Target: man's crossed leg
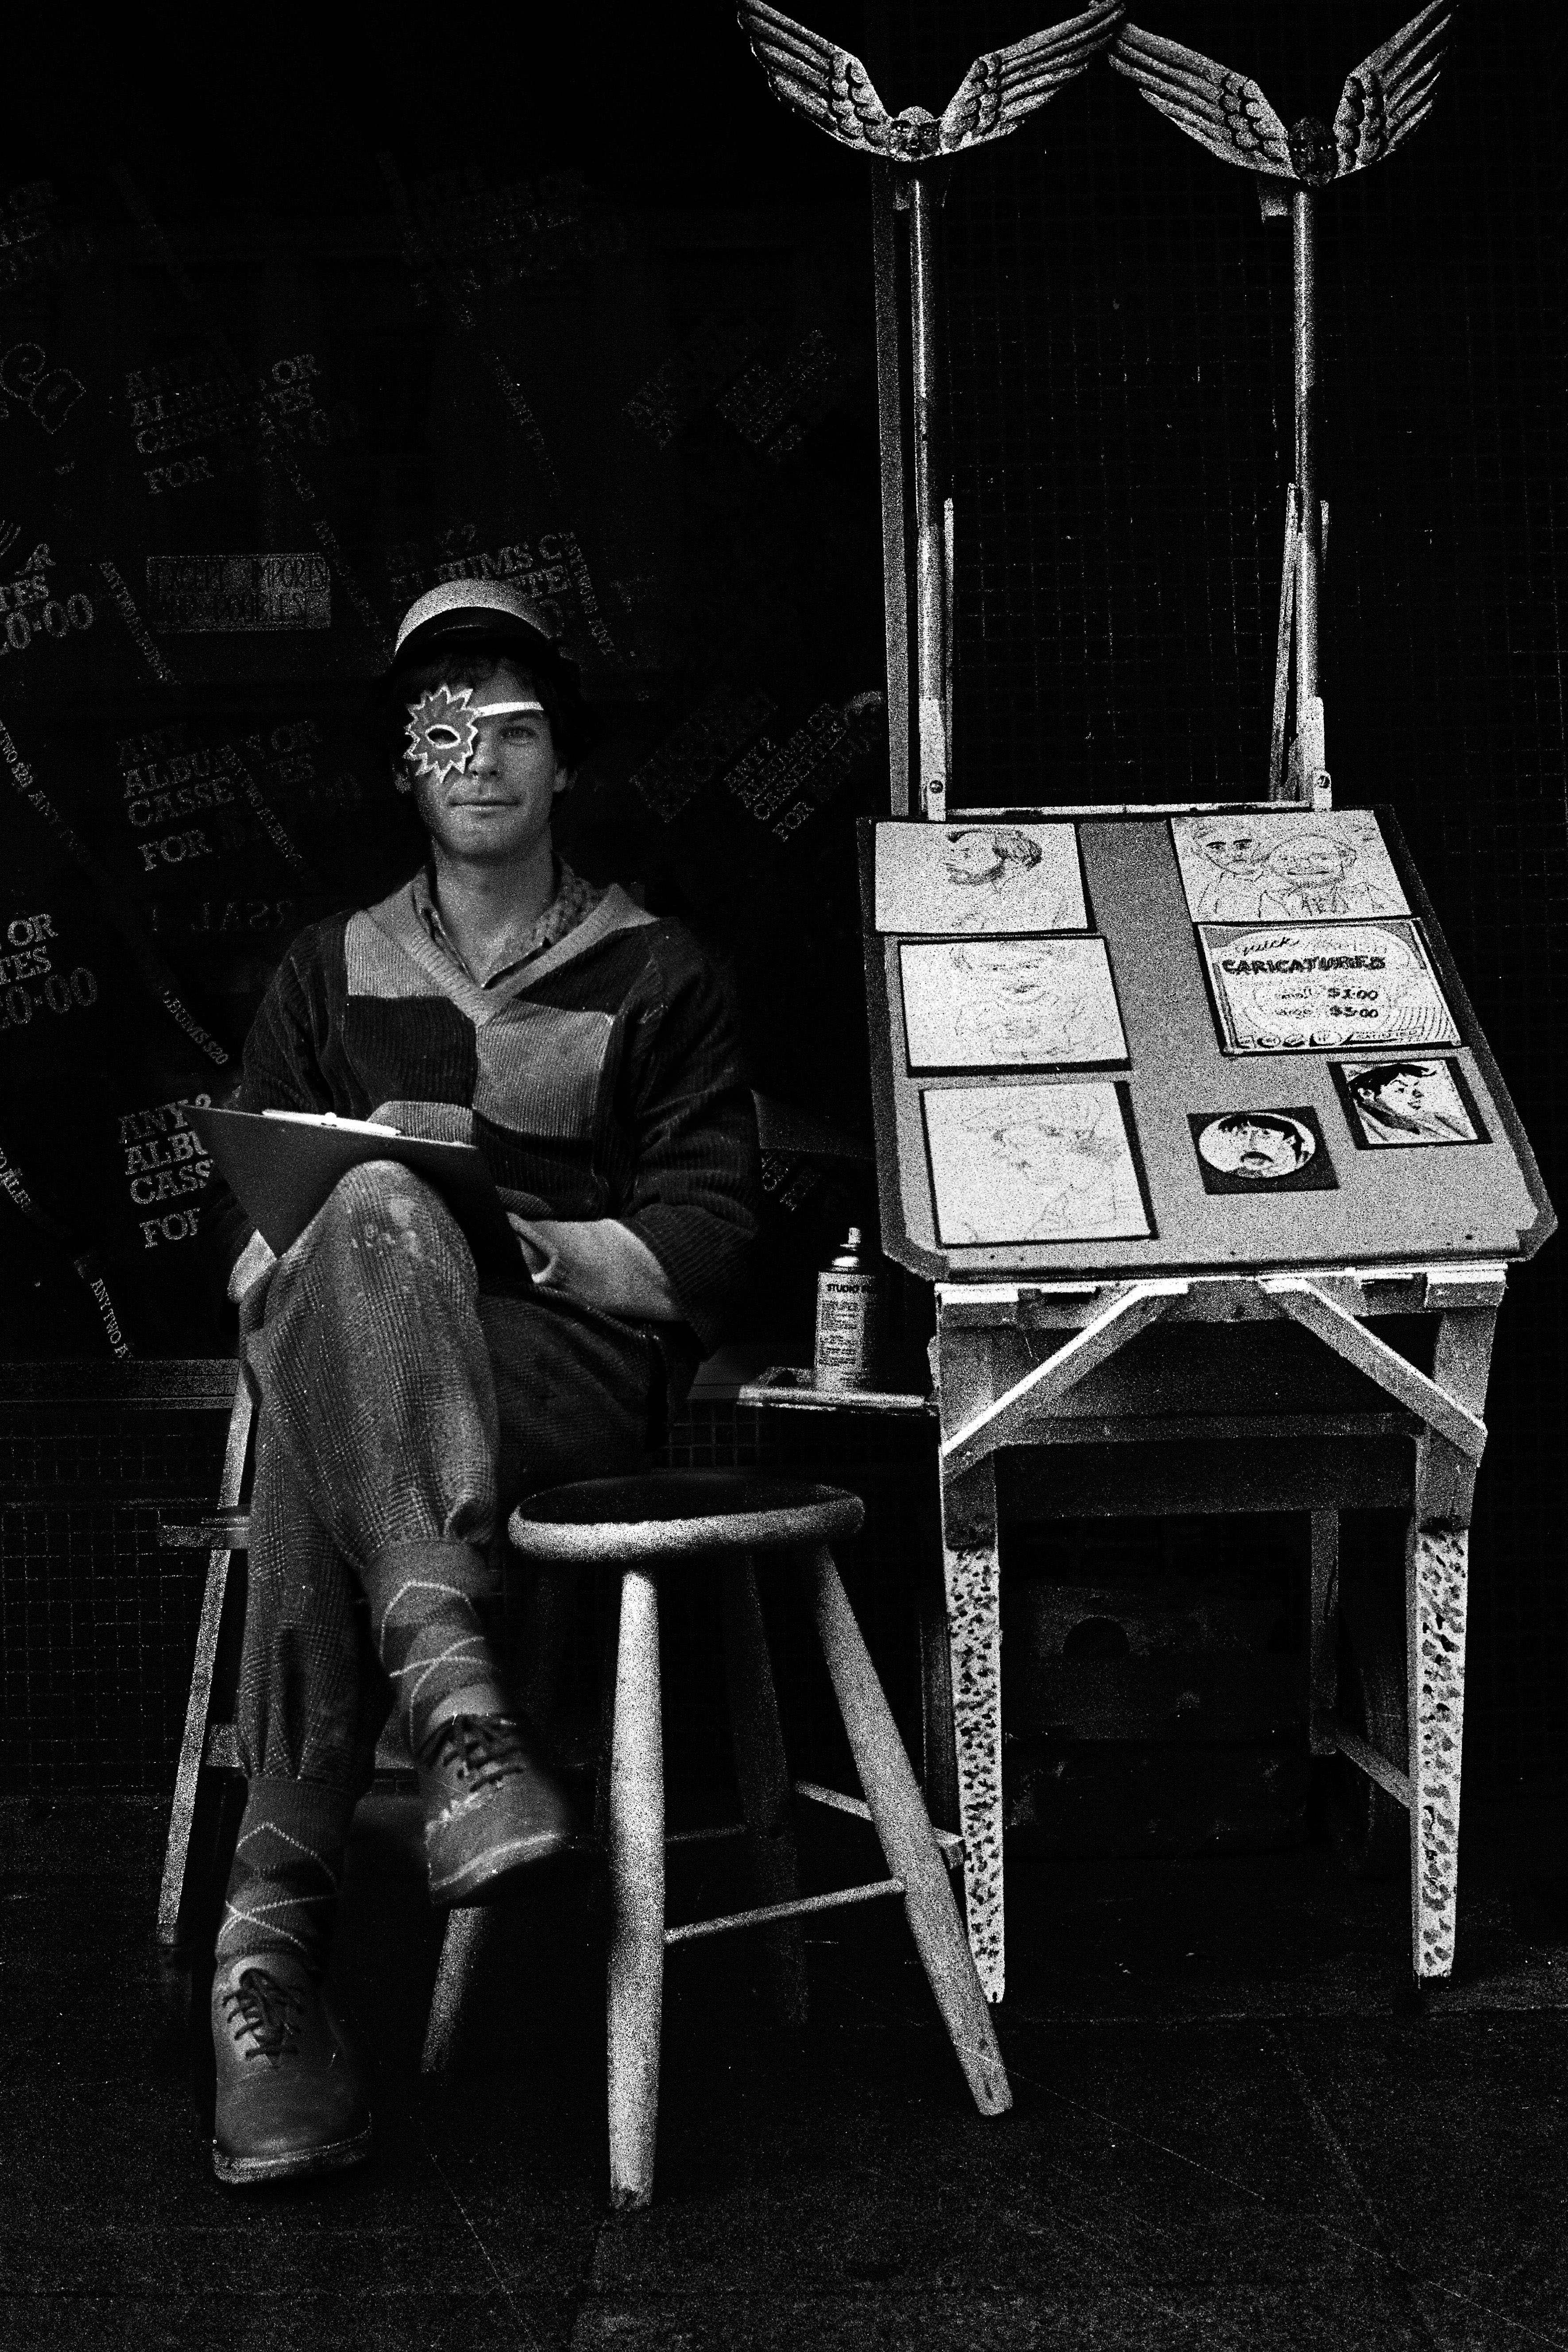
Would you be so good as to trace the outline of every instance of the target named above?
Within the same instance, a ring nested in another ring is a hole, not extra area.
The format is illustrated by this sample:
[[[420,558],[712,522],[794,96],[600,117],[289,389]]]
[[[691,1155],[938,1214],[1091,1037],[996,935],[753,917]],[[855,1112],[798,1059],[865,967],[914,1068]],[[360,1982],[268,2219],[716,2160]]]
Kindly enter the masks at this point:
[[[247,1354],[260,1396],[237,1724],[249,1790],[217,1943],[212,2019],[218,2069],[214,2168],[236,2184],[342,2167],[367,2154],[371,2125],[363,2093],[321,1993],[353,1807],[368,1785],[390,1692],[418,1766],[432,1901],[445,1905],[482,1899],[570,1836],[565,1801],[524,1745],[478,1605],[501,1591],[503,1516],[519,1495],[562,1480],[635,1469],[647,1444],[661,1365],[647,1333],[554,1294],[482,1297],[462,1232],[434,1192],[395,1162],[374,1162],[351,1173],[272,1273],[263,1323]]]

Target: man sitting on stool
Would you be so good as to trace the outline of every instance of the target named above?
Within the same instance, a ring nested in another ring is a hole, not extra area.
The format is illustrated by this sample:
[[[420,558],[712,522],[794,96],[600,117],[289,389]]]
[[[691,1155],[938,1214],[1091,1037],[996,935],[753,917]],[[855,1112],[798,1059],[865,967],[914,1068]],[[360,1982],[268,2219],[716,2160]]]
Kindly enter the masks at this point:
[[[521,1495],[561,1481],[630,1472],[738,1304],[756,1230],[754,1115],[719,985],[684,927],[646,915],[618,886],[590,887],[552,854],[551,810],[578,753],[583,715],[572,677],[535,608],[498,583],[458,580],[421,597],[404,619],[387,686],[395,774],[430,835],[426,867],[380,905],[310,927],[285,955],[248,1035],[238,1108],[333,1112],[481,1147],[520,1242],[516,1281],[482,1291],[464,1234],[433,1189],[390,1160],[355,1169],[279,1262],[220,1184],[203,1213],[226,1254],[259,1406],[237,1733],[249,1789],[217,1942],[211,2013],[218,2074],[213,2165],[236,2185],[345,2167],[369,2153],[371,2116],[320,1990],[353,1809],[370,1781],[389,1681],[418,1769],[432,1902],[470,1904],[569,1841],[568,1807],[525,1743],[476,1604],[499,1591],[507,1512]]]

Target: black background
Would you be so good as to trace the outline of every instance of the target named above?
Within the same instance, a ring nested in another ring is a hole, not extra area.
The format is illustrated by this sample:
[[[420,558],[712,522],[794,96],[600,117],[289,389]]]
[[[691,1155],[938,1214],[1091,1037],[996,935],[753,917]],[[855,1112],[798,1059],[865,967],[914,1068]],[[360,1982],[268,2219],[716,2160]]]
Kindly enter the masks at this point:
[[[391,887],[417,851],[363,735],[362,698],[405,604],[447,564],[494,567],[553,603],[600,718],[601,740],[560,827],[568,856],[693,921],[731,978],[759,1089],[857,1133],[869,1132],[852,820],[886,804],[880,545],[867,166],[776,105],[728,10],[522,12],[457,2],[437,11],[28,12],[5,33],[9,95],[0,189],[0,584],[43,576],[57,634],[14,614],[0,667],[0,717],[58,824],[0,767],[0,928],[49,913],[56,970],[91,973],[97,1000],[34,1008],[0,1035],[0,1148],[31,1199],[100,1259],[123,1342],[152,1355],[221,1346],[188,1238],[163,1233],[194,1196],[133,1200],[130,1154],[155,1107],[229,1086],[258,991],[295,928]],[[1008,141],[958,160],[943,216],[958,583],[957,801],[973,803],[1257,797],[1264,788],[1290,414],[1289,231],[1260,219],[1251,180],[1191,143],[1100,66]],[[1463,12],[1433,118],[1393,161],[1329,192],[1320,205],[1328,752],[1341,802],[1393,801],[1554,1194],[1560,1195],[1564,841],[1560,604],[1564,373],[1559,12]],[[1562,1249],[1556,1244],[1516,1281],[1501,1321],[1472,1596],[1472,1727],[1497,1773],[1563,1769]],[[1279,10],[1142,2],[1139,19],[1257,75],[1283,119],[1332,113],[1343,75],[1400,20],[1398,3]],[[331,556],[331,628],[197,635],[161,626],[149,559],[261,551]],[[810,21],[863,55],[889,106],[942,106],[976,51],[1036,28],[1037,7],[816,7]],[[0,1348],[9,1357],[109,1355],[104,1315],[58,1244],[0,1197]],[[852,1169],[771,1151],[768,1325],[809,1317],[809,1272],[868,1190]],[[234,747],[254,795],[138,825],[131,771]],[[158,1002],[168,987],[228,1058],[216,1065]],[[143,845],[195,828],[202,849],[147,869]]]

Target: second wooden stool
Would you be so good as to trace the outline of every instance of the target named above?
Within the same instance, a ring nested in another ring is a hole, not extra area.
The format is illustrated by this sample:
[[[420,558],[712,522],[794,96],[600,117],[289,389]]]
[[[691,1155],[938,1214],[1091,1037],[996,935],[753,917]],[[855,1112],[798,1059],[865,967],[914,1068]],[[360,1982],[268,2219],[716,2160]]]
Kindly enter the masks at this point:
[[[620,1613],[610,1735],[607,1853],[614,1914],[608,1970],[608,2102],[612,2201],[622,2210],[647,2206],[653,2193],[664,1961],[666,1946],[754,1924],[783,1932],[785,1987],[794,1975],[803,1998],[795,1919],[883,1895],[901,1895],[916,1948],[978,2108],[990,2116],[1011,2107],[1011,2092],[942,1854],[878,1677],[848,1601],[828,1544],[857,1533],[865,1515],[859,1497],[835,1488],[742,1472],[692,1471],[585,1482],[536,1495],[511,1517],[510,1541],[524,1557],[548,1568],[617,1566],[620,1572]],[[658,1621],[658,1577],[695,1559],[718,1560],[723,1573],[726,1645],[742,1806],[764,1889],[779,1898],[752,1910],[671,1928],[665,1922],[665,1834]],[[801,1784],[800,1792],[870,1817],[888,1863],[888,1878],[814,1897],[797,1895],[788,1816],[791,1792],[751,1554],[778,1549],[796,1556],[866,1802]]]

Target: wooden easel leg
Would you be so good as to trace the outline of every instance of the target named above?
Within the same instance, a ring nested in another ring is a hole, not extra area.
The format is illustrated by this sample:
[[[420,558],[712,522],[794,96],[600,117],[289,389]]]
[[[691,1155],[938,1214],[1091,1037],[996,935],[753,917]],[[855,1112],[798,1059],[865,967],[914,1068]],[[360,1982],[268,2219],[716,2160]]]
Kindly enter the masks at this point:
[[[1415,1500],[1406,1541],[1406,1607],[1410,1791],[1412,1962],[1417,1982],[1450,1974],[1455,1953],[1469,1529],[1476,1465],[1445,1439],[1429,1430],[1417,1444]],[[1483,1409],[1496,1316],[1496,1308],[1466,1308],[1446,1312],[1438,1328],[1433,1378],[1478,1415]]]
[[[759,1905],[794,1901],[799,1894],[791,1811],[791,1787],[767,1643],[752,1560],[743,1558],[721,1567],[721,1608],[729,1710],[742,1810],[746,1824]],[[785,1920],[764,1931],[774,1998],[785,2022],[804,2025],[808,2009],[805,1940],[799,1920]]]
[[[663,1979],[665,1893],[664,1811],[658,1587],[653,1571],[630,1567],[622,1573],[609,1801],[608,1844],[613,1920],[608,1972],[608,2094],[611,2202],[617,2210],[643,2209],[651,2201],[657,2131]]]
[[[954,1742],[957,1759],[959,1827],[964,1841],[964,1876],[969,1944],[987,2000],[1001,2001],[1005,1981],[999,1584],[994,1458],[990,1456],[955,1477],[941,1472],[941,1499]]]
[[[1310,1591],[1309,1643],[1310,1700],[1310,1753],[1314,1756],[1329,1756],[1337,1752],[1329,1728],[1337,1707],[1338,1591],[1340,1526],[1337,1509],[1310,1512]]]

